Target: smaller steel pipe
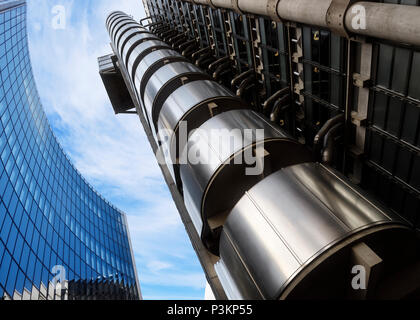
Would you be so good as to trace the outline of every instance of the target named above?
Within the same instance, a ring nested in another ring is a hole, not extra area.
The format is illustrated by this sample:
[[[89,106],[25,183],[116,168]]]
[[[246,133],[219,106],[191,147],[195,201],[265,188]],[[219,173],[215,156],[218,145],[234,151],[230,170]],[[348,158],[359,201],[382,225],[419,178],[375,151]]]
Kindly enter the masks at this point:
[[[324,141],[324,148],[322,154],[322,163],[327,164],[327,165],[331,164],[333,160],[334,150],[335,148],[337,135],[339,131],[343,126],[343,123],[338,123],[329,130],[325,136]]]
[[[237,96],[242,98],[244,96],[246,89],[250,88],[249,87],[254,85],[253,82],[255,79],[255,77],[256,76],[252,75],[242,81],[236,93]]]
[[[290,87],[286,87],[280,90],[275,93],[264,102],[263,106],[263,110],[267,110],[270,106],[271,105],[276,102],[276,100],[282,97],[282,96],[290,91]]]
[[[343,122],[345,117],[344,118],[344,114],[341,114],[340,112],[340,114],[328,120],[319,131],[316,135],[314,139],[314,144],[317,145],[323,140],[325,135],[327,134],[329,130],[337,124]]]
[[[231,61],[230,60],[218,66],[217,68],[213,74],[213,79],[218,80],[221,75],[224,74],[225,71],[230,69],[231,63]]]
[[[232,89],[234,87],[244,79],[250,75],[251,75],[255,72],[253,71],[255,70],[251,69],[235,77],[231,82]]]
[[[213,71],[217,69],[219,66],[219,65],[223,64],[228,61],[230,61],[230,57],[228,56],[221,58],[210,64],[208,69],[210,70],[208,71]]]

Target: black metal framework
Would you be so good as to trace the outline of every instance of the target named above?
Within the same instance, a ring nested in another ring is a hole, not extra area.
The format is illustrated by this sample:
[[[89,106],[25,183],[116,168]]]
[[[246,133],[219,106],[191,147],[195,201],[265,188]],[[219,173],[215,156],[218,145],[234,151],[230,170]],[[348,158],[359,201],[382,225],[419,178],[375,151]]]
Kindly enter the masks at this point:
[[[267,97],[271,96],[281,89],[289,86],[288,58],[287,35],[284,25],[282,23],[278,23],[265,18],[258,18],[260,29],[259,35],[261,38],[262,60],[264,67],[262,71],[264,78],[264,85]]]
[[[366,147],[366,155],[364,181],[365,185],[375,191],[376,195],[394,209],[415,224],[419,225],[419,217],[412,212],[420,212],[420,132],[419,128],[420,114],[420,51],[413,48],[397,46],[377,41],[374,45],[374,75],[373,84],[370,89],[370,99],[368,123],[368,131]]]
[[[302,62],[304,66],[304,89],[302,93],[305,97],[305,136],[307,144],[311,146],[316,134],[325,123],[329,119],[345,111],[346,97],[347,40],[334,34],[329,31],[304,25],[303,29],[303,55]]]

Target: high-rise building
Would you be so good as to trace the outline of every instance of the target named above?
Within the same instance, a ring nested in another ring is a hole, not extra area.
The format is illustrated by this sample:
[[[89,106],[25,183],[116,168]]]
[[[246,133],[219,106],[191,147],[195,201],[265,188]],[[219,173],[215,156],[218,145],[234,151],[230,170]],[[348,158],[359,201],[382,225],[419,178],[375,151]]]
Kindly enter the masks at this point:
[[[417,0],[366,2],[331,0],[144,0],[145,10],[150,16],[138,21],[120,11],[111,13],[106,21],[114,54],[101,59],[108,61],[106,72],[100,71],[116,113],[137,113],[140,118],[191,240],[216,298],[257,299],[340,298],[419,298],[420,281],[418,229],[420,225],[420,50],[420,8]],[[248,154],[255,162],[243,161]],[[126,83],[123,92],[117,88]]]
[[[141,297],[125,214],[114,207],[97,193],[73,166],[57,141],[49,125],[38,95],[33,75],[29,56],[26,23],[26,2],[21,0],[0,1],[0,212],[0,299],[137,299]]]

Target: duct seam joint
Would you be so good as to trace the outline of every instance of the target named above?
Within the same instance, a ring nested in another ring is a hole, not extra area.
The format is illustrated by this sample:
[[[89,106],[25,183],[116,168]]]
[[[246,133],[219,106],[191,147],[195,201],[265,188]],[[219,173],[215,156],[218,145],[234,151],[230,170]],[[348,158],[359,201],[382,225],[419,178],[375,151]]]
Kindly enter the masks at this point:
[[[231,6],[234,11],[239,14],[244,14],[244,12],[240,9],[239,4],[239,0],[231,0]]]
[[[332,1],[327,11],[326,17],[326,21],[327,25],[331,31],[337,34],[346,38],[350,38],[347,30],[345,26],[345,20],[346,14],[349,8],[356,0],[332,0]]]
[[[277,8],[281,0],[268,0],[267,3],[267,11],[268,15],[273,21],[278,22],[283,22],[280,17],[278,13]]]

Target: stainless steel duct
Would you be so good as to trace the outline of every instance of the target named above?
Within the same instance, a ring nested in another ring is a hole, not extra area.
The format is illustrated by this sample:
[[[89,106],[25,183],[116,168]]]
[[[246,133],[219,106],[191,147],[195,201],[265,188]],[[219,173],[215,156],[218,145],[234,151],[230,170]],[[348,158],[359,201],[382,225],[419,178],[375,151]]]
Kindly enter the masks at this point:
[[[127,41],[128,38],[135,35],[137,33],[144,33],[148,32],[145,28],[144,30],[136,23],[129,23],[124,26],[120,29],[118,31],[115,35],[115,43],[117,48],[119,48],[121,43],[121,41]],[[126,33],[126,38],[125,36],[123,40],[121,35],[125,35]]]
[[[120,16],[113,20],[110,26],[110,34],[111,40],[114,40],[115,32],[116,28],[121,24],[126,22],[133,21],[133,22],[135,21],[127,16]]]
[[[271,175],[251,189],[238,203],[232,211],[223,229],[220,244],[220,254],[221,258],[216,267],[217,273],[230,299],[291,299],[353,298],[357,291],[351,288],[351,271],[353,266],[358,264],[357,259],[352,259],[356,245],[363,243],[371,249],[370,254],[378,254],[384,265],[378,281],[392,277],[393,273],[412,263],[416,254],[415,245],[417,241],[413,230],[407,222],[372,202],[332,171],[319,164],[309,163],[286,168]]]
[[[196,228],[209,250],[216,254],[218,253],[218,241],[216,229],[222,226],[230,211],[246,191],[269,174],[289,165],[311,161],[311,157],[302,145],[255,112],[248,110],[236,110],[223,113],[207,121],[195,132],[191,135],[181,157],[187,164],[180,164],[180,172],[183,185],[185,203]],[[261,165],[260,169],[255,167],[254,172],[248,173],[250,166],[254,166]],[[262,130],[260,136],[257,135],[257,130]],[[199,160],[194,159],[194,155],[199,155]],[[256,162],[250,163],[249,159]]]
[[[209,79],[209,76],[205,74],[196,66],[189,62],[182,61],[180,62],[173,62],[162,67],[155,72],[149,80],[145,88],[144,99],[144,104],[150,123],[155,123],[162,107],[168,97],[177,89],[187,83],[196,80],[202,80]],[[188,92],[189,95],[194,95],[194,92]]]
[[[248,108],[248,105],[216,82],[208,80],[197,80],[181,86],[172,93],[166,100],[159,112],[153,113],[153,124],[158,133],[158,138],[162,145],[162,150],[172,176],[177,185],[179,192],[183,192],[182,182],[180,178],[178,158],[186,145],[179,141],[180,128],[181,122],[187,125],[185,129],[184,135],[185,142],[191,131],[198,128],[209,119],[219,114],[233,109]]]
[[[124,21],[124,23],[120,23],[115,30],[114,35],[115,33],[113,40],[117,47],[119,43],[121,35],[131,29],[139,29],[139,28],[143,29],[138,23],[134,22],[130,21]],[[144,29],[145,32],[148,32],[146,31],[148,30]]]
[[[120,52],[119,48],[124,47],[130,38],[131,38],[137,34],[145,33],[149,33],[150,35],[150,32],[141,28],[137,27],[129,30],[127,30],[127,32],[122,35],[124,36],[123,38],[119,37],[118,39],[119,40],[114,42],[115,44],[115,46],[118,50]]]
[[[107,19],[106,20],[106,25],[108,32],[109,30],[109,26],[113,19],[114,19],[118,16],[121,16],[126,15],[126,14],[120,11],[116,11],[108,15]]]
[[[153,40],[159,41],[158,37],[150,33],[139,33],[130,38],[127,42],[123,41],[122,42],[122,43],[118,49],[122,57],[125,57],[125,64],[127,64],[131,54],[132,54],[134,50],[143,45],[142,48],[145,47],[149,47],[147,46],[151,43],[145,43],[146,41]],[[124,34],[123,37],[124,39]]]
[[[130,60],[128,63],[128,70],[133,70],[132,73],[133,77],[132,78],[135,87],[139,93],[142,100],[143,100],[145,88],[152,75],[159,69],[165,65],[174,62],[185,61],[189,61],[176,51],[171,49],[161,49],[152,52],[146,56],[144,58],[138,65],[136,70],[132,69],[133,65],[130,65]]]
[[[139,44],[132,50],[130,55],[126,63],[127,69],[131,79],[138,77],[143,77],[143,75],[138,73],[140,72],[137,69],[140,63],[150,54],[159,50],[170,50],[170,47],[164,42],[160,40],[149,40]]]

